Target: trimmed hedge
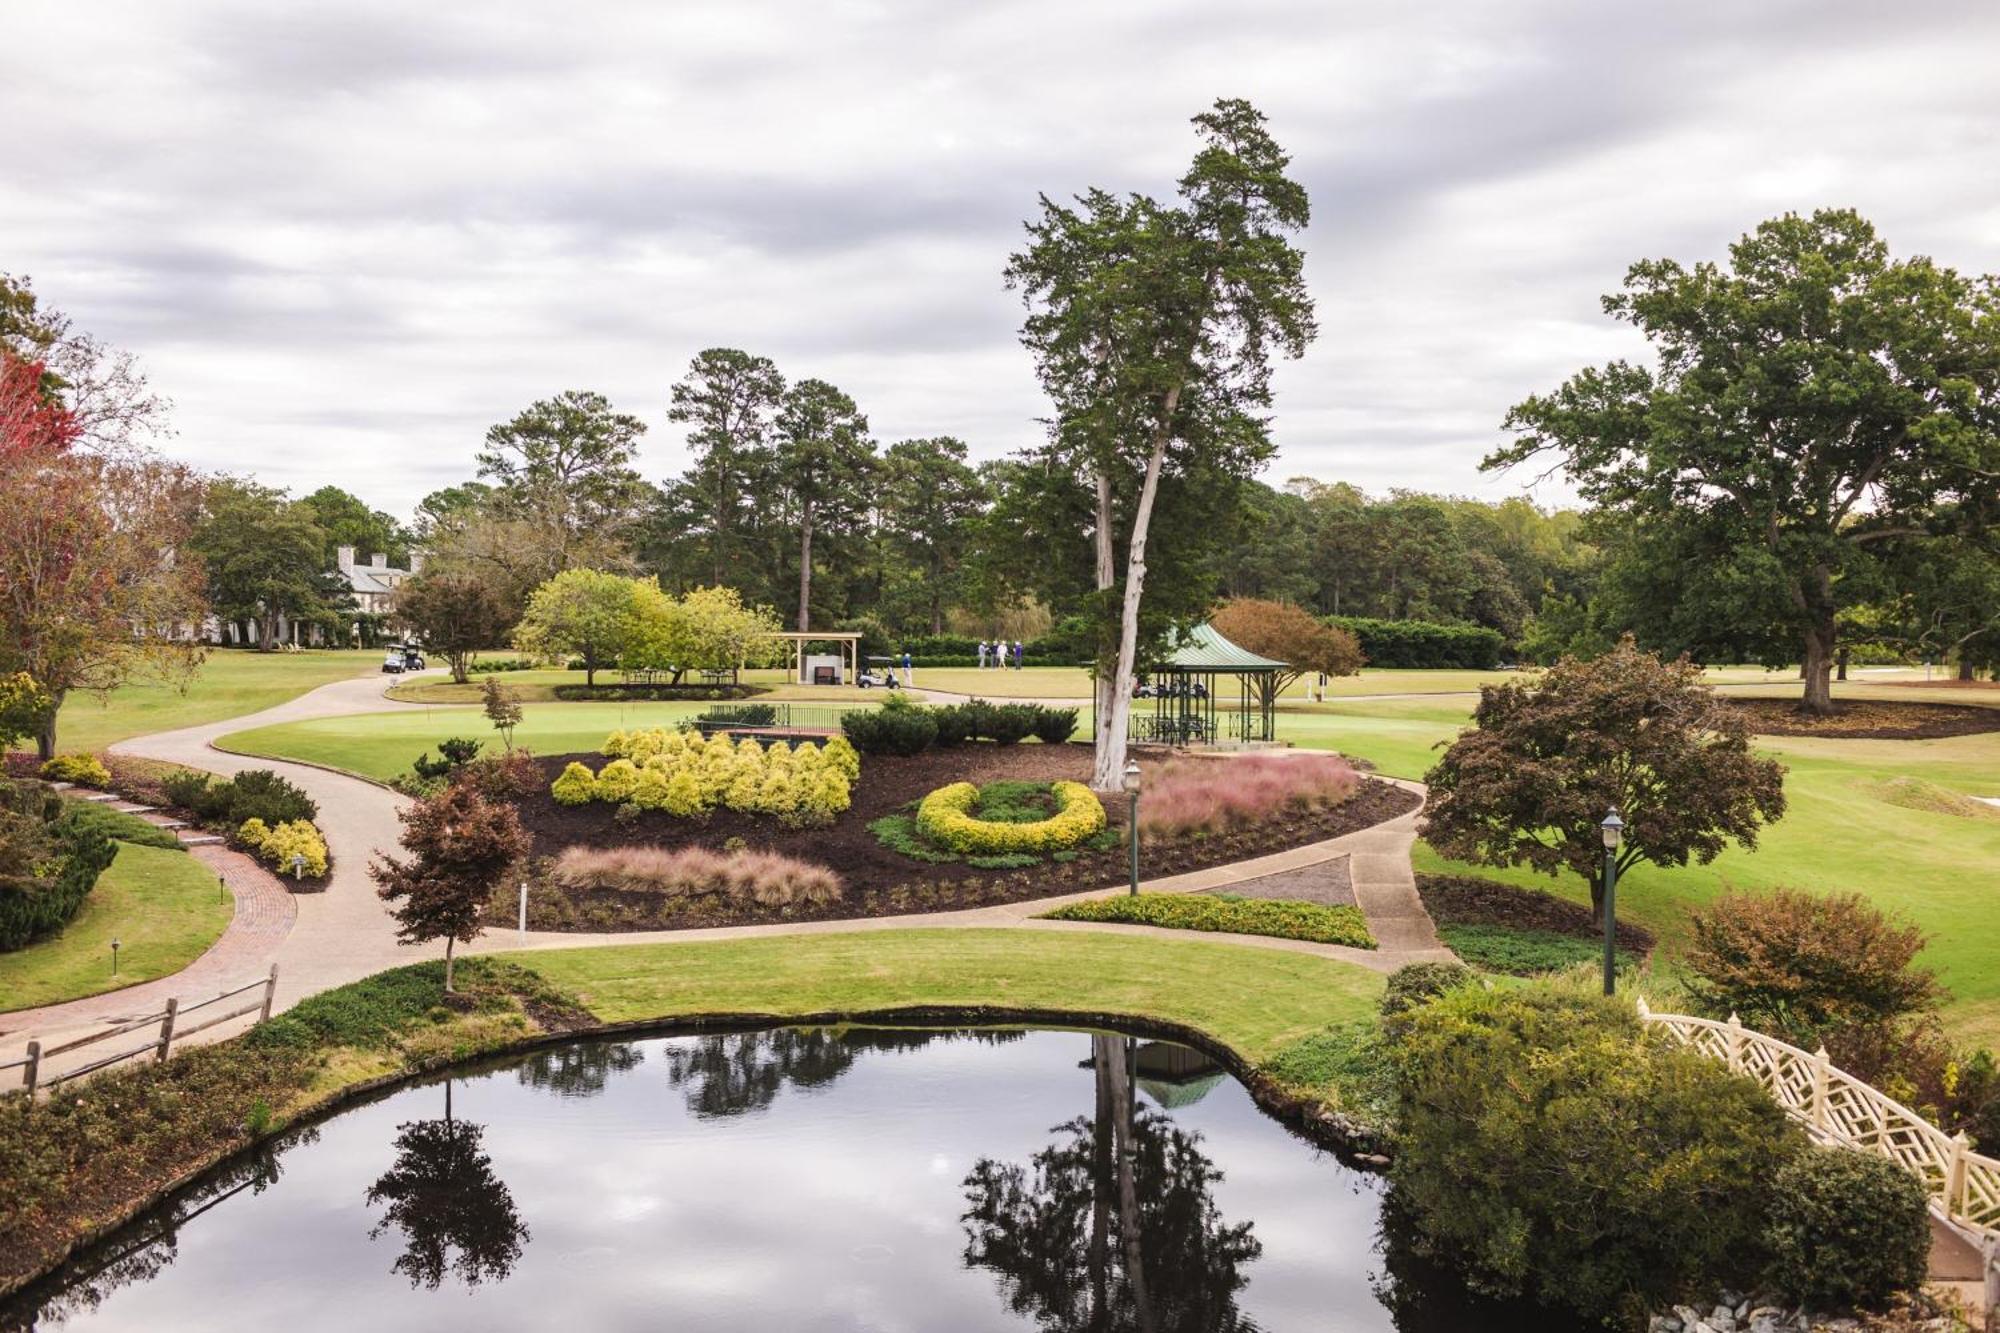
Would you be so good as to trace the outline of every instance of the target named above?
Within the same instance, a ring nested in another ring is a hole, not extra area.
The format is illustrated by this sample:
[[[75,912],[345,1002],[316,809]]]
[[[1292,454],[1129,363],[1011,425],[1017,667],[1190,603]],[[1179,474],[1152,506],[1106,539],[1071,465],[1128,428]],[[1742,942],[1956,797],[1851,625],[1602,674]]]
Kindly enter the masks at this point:
[[[1194,893],[1122,895],[1066,905],[1044,914],[1047,919],[1138,924],[1194,931],[1255,935],[1372,949],[1377,946],[1358,908],[1297,901],[1260,899]]]
[[[894,695],[877,709],[851,709],[841,715],[844,737],[861,753],[909,756],[923,752],[937,739],[939,726],[935,710],[912,704],[899,695]]]
[[[1081,783],[1058,781],[1049,788],[1057,806],[1057,814],[1036,822],[1002,822],[979,819],[971,813],[980,799],[980,789],[968,782],[954,783],[928,794],[919,805],[915,821],[917,831],[940,847],[966,855],[990,856],[1017,853],[1047,853],[1071,849],[1105,828],[1106,816],[1100,799]]]
[[[670,701],[683,700],[704,701],[742,699],[766,692],[765,687],[749,685],[631,684],[602,683],[593,685],[562,683],[552,687],[552,696],[558,701]]]
[[[1325,624],[1350,631],[1357,637],[1370,667],[1492,669],[1500,662],[1506,640],[1500,632],[1481,626],[1444,624],[1412,620],[1392,620],[1347,616],[1323,617]]]

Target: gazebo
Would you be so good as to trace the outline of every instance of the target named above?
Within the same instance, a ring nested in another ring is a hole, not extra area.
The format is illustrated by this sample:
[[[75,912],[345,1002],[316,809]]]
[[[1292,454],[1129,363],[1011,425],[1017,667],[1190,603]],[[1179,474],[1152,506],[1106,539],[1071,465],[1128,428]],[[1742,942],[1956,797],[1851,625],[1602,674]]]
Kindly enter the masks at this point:
[[[1289,665],[1242,649],[1205,622],[1187,632],[1167,655],[1153,666],[1141,693],[1155,701],[1152,716],[1134,716],[1134,739],[1175,745],[1214,744],[1225,740],[1239,742],[1274,742],[1278,677]]]

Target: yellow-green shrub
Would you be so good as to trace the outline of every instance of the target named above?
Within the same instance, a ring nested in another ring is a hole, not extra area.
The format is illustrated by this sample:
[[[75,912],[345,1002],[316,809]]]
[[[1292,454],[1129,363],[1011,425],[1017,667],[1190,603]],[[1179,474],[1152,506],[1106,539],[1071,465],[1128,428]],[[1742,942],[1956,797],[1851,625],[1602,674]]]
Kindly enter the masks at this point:
[[[630,739],[625,731],[619,730],[610,734],[600,747],[600,753],[608,758],[622,758],[629,757]]]
[[[40,766],[39,777],[50,782],[68,782],[82,786],[101,789],[110,786],[111,776],[107,768],[94,754],[75,753],[52,757]]]
[[[327,873],[329,863],[327,846],[322,835],[312,823],[303,820],[291,821],[268,828],[261,819],[251,818],[237,830],[237,841],[254,852],[257,857],[282,873],[294,871],[294,857],[300,858],[303,877],[318,878]]]
[[[590,770],[581,763],[572,761],[552,784],[551,794],[560,805],[575,806],[586,804],[596,798],[596,781]]]
[[[595,780],[596,799],[616,803],[622,803],[630,799],[639,782],[640,770],[631,759],[618,759],[604,766],[599,772]]]
[[[851,782],[859,778],[861,765],[858,750],[843,736],[834,736],[825,741],[822,747],[825,758]]]
[[[1058,812],[1046,820],[1026,823],[1009,823],[980,820],[971,813],[978,801],[979,789],[969,782],[954,783],[930,793],[919,805],[915,823],[919,831],[937,845],[965,855],[995,855],[1015,853],[1046,853],[1073,848],[1104,828],[1107,818],[1097,795],[1081,783],[1060,781],[1050,787]]]

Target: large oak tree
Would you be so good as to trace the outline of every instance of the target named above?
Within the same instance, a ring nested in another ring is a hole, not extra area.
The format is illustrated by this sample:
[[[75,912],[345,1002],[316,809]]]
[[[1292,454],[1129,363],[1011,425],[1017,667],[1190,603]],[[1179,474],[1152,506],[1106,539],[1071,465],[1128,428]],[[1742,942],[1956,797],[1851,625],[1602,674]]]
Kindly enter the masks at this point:
[[[1897,543],[1927,539],[1942,507],[1972,508],[1991,517],[2000,483],[2000,291],[1992,277],[1967,278],[1924,257],[1894,260],[1869,223],[1851,210],[1827,210],[1768,221],[1731,246],[1727,264],[1648,260],[1631,266],[1622,292],[1603,299],[1606,312],[1640,330],[1656,351],[1651,367],[1620,360],[1582,371],[1551,393],[1523,400],[1505,419],[1518,438],[1487,458],[1488,468],[1551,458],[1592,502],[1631,518],[1653,555],[1628,561],[1672,601],[1684,642],[1737,643],[1771,660],[1783,641],[1804,667],[1804,711],[1831,712],[1830,676],[1842,611],[1880,592],[1880,564]]]

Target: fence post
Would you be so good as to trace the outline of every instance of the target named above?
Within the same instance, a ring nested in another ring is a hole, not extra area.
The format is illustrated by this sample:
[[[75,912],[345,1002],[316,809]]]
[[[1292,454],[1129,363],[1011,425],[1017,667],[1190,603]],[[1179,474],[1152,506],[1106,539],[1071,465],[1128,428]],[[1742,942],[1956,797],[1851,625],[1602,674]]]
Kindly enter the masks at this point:
[[[1830,1056],[1822,1044],[1814,1053],[1811,1112],[1811,1119],[1814,1129],[1824,1135],[1827,1128],[1828,1114],[1828,1093]]]
[[[1954,1217],[1964,1211],[1967,1176],[1967,1158],[1971,1150],[1971,1143],[1966,1133],[1962,1130],[1951,1139],[1951,1150],[1944,1183],[1943,1202],[1947,1217]]]
[[[258,1022],[269,1020],[272,1011],[278,974],[278,965],[274,962],[270,968],[266,984]]]
[[[1635,996],[1636,1012],[1642,1021],[1649,1020],[1651,1016],[1650,1006],[1643,995]]]
[[[30,1040],[26,1047],[26,1064],[24,1072],[24,1086],[31,1099],[37,1087],[42,1048],[40,1041]]]
[[[178,1009],[178,997],[170,997],[166,1002],[165,1010],[162,1018],[160,1035],[156,1050],[156,1060],[163,1063],[168,1057]]]
[[[1726,1055],[1728,1068],[1733,1072],[1738,1073],[1742,1072],[1743,1026],[1737,1014],[1732,1012],[1729,1017],[1726,1030]]]

